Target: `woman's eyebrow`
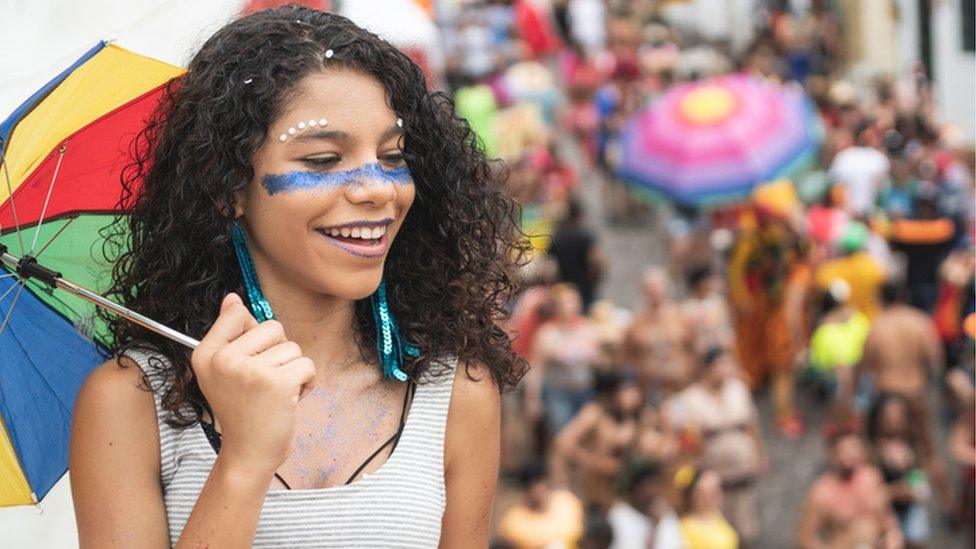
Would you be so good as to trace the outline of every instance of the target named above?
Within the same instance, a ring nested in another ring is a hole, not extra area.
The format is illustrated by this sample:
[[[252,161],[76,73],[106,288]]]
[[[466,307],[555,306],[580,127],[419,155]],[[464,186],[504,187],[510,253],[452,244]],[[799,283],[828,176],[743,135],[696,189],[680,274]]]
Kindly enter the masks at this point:
[[[326,140],[331,140],[345,142],[352,142],[356,140],[347,132],[339,130],[312,130],[303,132],[293,137],[292,140],[297,141]]]
[[[402,128],[394,125],[386,129],[380,137],[380,141],[384,142],[394,137],[398,137],[404,133]]]
[[[349,133],[341,130],[326,130],[318,129],[316,130],[307,130],[291,138],[291,140],[303,142],[317,140],[331,140],[350,143],[356,141],[355,137]],[[403,129],[397,126],[391,126],[384,131],[380,138],[380,142],[384,142],[394,137],[398,137],[403,134]]]

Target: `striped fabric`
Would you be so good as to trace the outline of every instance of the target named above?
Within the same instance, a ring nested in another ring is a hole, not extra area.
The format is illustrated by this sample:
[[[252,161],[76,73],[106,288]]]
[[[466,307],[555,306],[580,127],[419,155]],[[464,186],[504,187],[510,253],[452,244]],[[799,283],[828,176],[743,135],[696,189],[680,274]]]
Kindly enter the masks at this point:
[[[434,547],[438,545],[445,500],[443,461],[443,442],[455,368],[435,381],[419,384],[407,416],[404,432],[392,455],[379,469],[351,484],[320,489],[270,490],[265,499],[254,541],[254,547],[278,547],[407,548]],[[155,391],[161,458],[161,479],[171,544],[175,545],[202,489],[215,460],[215,453],[198,424],[185,429],[175,429],[166,424],[160,405],[160,387],[156,383]],[[127,354],[152,376],[148,361],[167,361],[161,355],[144,351],[131,351]]]

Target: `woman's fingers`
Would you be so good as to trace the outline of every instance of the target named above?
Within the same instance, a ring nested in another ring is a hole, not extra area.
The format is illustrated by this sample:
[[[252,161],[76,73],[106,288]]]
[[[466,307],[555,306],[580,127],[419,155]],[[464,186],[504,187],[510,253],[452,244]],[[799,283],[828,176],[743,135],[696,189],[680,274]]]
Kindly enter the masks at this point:
[[[299,357],[278,368],[276,374],[280,374],[283,382],[287,383],[291,393],[292,398],[297,401],[305,395],[305,385],[309,383],[314,379],[316,371],[313,361],[307,357]]]
[[[254,357],[255,361],[259,361],[259,363],[271,366],[281,366],[290,362],[303,356],[301,348],[297,343],[290,341],[285,341],[274,345]]]
[[[255,356],[279,343],[287,341],[283,327],[280,322],[273,320],[269,320],[254,326],[227,345],[227,351],[245,356]],[[250,311],[246,314],[250,315]]]
[[[223,299],[218,317],[193,353],[202,360],[194,360],[193,363],[209,363],[211,358],[217,351],[226,347],[229,343],[234,341],[251,329],[258,325],[256,321],[243,303],[240,297],[234,293],[230,293]]]

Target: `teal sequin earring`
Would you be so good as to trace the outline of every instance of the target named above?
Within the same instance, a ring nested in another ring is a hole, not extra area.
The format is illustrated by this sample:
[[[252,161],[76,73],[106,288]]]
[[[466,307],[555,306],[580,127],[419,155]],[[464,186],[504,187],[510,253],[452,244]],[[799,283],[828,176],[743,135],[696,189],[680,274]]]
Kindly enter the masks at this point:
[[[244,231],[239,222],[233,221],[232,236],[238,261],[243,278],[251,310],[256,319],[261,322],[275,318],[269,303],[261,291],[251,256],[247,247]]]
[[[403,382],[407,380],[408,376],[400,367],[404,364],[405,356],[416,357],[421,353],[418,347],[404,340],[390,311],[387,298],[385,279],[371,298],[371,302],[376,330],[376,339],[377,353],[385,376]]]

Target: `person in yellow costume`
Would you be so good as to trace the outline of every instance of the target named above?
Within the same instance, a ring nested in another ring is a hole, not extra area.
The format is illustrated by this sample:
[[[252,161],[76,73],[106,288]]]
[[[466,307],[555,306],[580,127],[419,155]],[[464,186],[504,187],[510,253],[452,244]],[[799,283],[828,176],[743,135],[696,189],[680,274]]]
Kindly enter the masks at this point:
[[[729,263],[729,291],[734,323],[737,355],[744,375],[753,388],[770,381],[777,423],[784,436],[797,437],[803,433],[803,425],[793,403],[793,371],[805,347],[809,332],[809,324],[806,314],[811,278],[806,242],[799,232],[800,204],[790,181],[782,180],[757,188],[753,195],[752,206],[741,218],[739,231]]]
[[[816,268],[815,281],[817,288],[826,291],[834,280],[843,280],[850,288],[850,305],[870,318],[877,314],[881,307],[880,300],[880,291],[886,279],[886,271],[880,262],[865,249],[870,230],[862,223],[851,220],[842,232],[837,243],[841,256],[825,261]]]

